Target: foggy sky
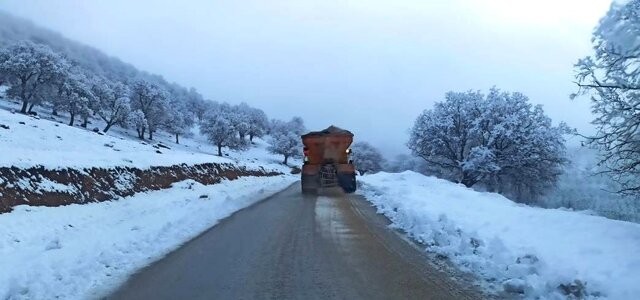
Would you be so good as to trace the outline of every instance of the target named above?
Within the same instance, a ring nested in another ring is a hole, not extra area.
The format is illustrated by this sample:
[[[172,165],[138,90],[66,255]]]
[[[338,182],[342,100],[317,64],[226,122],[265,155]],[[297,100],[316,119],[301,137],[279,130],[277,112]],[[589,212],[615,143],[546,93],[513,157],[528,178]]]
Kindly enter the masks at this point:
[[[244,102],[264,110],[272,118],[289,119],[296,114],[303,117],[309,129],[318,130],[333,124],[354,131],[357,140],[370,141],[388,156],[407,152],[405,145],[409,129],[417,115],[437,101],[441,101],[446,91],[487,90],[493,86],[510,91],[520,91],[529,96],[534,103],[541,103],[555,122],[563,121],[583,132],[590,132],[590,116],[588,99],[570,100],[568,95],[575,91],[572,65],[580,58],[591,53],[590,41],[592,29],[608,9],[611,0],[513,0],[389,1],[372,0],[276,1],[241,0],[219,1],[38,0],[0,0],[0,9],[31,20],[37,24],[59,32],[67,37],[95,47],[143,70],[162,75],[169,81],[198,89],[206,98],[233,103]]]

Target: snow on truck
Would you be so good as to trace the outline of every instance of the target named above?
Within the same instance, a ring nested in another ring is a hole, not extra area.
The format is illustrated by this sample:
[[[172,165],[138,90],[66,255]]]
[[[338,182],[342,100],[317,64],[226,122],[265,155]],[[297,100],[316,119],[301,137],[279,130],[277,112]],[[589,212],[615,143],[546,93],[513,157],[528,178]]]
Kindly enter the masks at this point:
[[[326,188],[332,188],[339,187],[347,193],[355,192],[356,188],[356,170],[350,158],[351,151],[350,146],[353,141],[353,134],[346,130],[331,125],[329,128],[321,131],[311,132],[302,136],[302,140],[304,147],[304,164],[302,168],[301,177],[302,191],[306,194],[316,193]]]

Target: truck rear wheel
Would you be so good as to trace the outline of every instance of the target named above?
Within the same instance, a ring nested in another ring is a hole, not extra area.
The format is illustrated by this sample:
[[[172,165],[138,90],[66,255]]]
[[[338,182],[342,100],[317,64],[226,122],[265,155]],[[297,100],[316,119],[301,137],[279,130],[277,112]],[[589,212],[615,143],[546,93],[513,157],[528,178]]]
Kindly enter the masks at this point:
[[[356,190],[356,177],[355,173],[351,174],[346,173],[348,174],[338,174],[338,181],[340,186],[340,188],[341,186],[345,193],[354,193]]]

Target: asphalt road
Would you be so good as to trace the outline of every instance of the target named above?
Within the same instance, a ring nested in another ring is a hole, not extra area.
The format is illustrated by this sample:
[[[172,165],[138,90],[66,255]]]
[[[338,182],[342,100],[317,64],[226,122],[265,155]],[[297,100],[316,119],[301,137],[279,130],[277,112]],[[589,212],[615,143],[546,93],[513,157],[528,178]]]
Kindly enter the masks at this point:
[[[115,299],[482,299],[482,295],[471,286],[432,262],[424,252],[388,227],[389,221],[379,214],[358,195],[303,196],[297,183],[282,192],[236,213],[158,262],[140,271],[108,298]]]

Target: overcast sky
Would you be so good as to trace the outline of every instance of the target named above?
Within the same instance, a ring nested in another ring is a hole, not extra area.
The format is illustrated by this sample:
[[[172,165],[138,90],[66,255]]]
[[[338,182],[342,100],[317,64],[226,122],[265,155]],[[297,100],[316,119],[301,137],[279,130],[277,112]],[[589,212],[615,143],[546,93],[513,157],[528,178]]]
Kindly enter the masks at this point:
[[[487,90],[494,85],[505,90],[524,92],[535,103],[541,103],[555,122],[563,121],[583,132],[588,131],[591,118],[588,99],[570,101],[568,95],[575,90],[572,65],[580,58],[590,53],[591,31],[610,6],[611,0],[424,0],[420,1],[342,0],[299,1],[259,0],[200,1],[58,0],[0,0],[0,9],[24,17],[73,39],[98,48],[143,70],[162,75],[167,79],[188,87],[195,87],[207,98],[234,103],[245,102],[265,110],[270,117],[288,119],[295,115],[303,116],[309,129],[321,129],[332,124],[352,130],[358,140],[365,140],[382,149],[387,156],[406,152],[407,133],[417,115],[436,101],[442,101],[445,91]]]

